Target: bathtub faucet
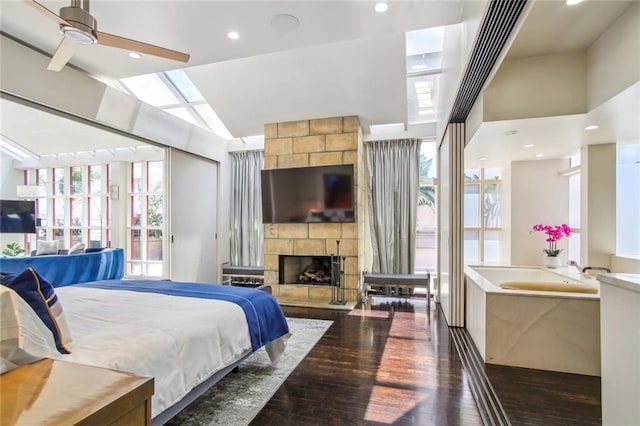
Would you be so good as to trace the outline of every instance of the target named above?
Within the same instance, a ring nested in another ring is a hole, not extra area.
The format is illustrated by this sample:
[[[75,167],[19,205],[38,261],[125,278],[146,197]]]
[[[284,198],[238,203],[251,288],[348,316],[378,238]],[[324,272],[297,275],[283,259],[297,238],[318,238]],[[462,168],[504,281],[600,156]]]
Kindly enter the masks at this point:
[[[584,272],[578,263],[572,260],[568,260],[567,263],[568,266],[573,266],[577,268],[580,273]]]
[[[582,269],[578,263],[572,260],[568,260],[567,265],[576,267],[578,270],[584,277],[589,278],[594,278],[590,275],[589,275],[587,271],[592,270],[598,270],[605,271],[609,274],[611,272],[609,268],[603,267],[594,267],[588,266],[583,268]]]

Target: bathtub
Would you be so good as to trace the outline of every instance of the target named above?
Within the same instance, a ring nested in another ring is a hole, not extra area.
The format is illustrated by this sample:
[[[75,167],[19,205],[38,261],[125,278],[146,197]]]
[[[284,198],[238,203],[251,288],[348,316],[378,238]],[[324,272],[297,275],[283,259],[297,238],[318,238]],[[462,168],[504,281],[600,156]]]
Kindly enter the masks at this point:
[[[464,268],[466,287],[466,327],[486,363],[505,365],[596,376],[600,376],[600,310],[599,287],[597,280],[583,278],[576,269],[560,268],[552,270],[546,268],[530,267],[469,265]],[[517,289],[502,288],[502,286],[516,284]]]

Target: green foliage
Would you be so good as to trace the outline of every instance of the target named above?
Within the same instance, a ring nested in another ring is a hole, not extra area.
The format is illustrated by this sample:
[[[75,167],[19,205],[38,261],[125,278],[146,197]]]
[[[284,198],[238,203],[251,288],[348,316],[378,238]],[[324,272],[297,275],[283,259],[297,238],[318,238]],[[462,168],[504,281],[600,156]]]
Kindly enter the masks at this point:
[[[428,176],[434,159],[428,159],[424,154],[420,154],[419,159],[419,180],[420,182],[418,198],[418,206],[428,206],[435,212],[436,191],[431,179]]]
[[[10,243],[8,243],[2,253],[5,256],[11,257],[15,257],[20,255],[24,253],[25,251],[18,243],[14,242]]]

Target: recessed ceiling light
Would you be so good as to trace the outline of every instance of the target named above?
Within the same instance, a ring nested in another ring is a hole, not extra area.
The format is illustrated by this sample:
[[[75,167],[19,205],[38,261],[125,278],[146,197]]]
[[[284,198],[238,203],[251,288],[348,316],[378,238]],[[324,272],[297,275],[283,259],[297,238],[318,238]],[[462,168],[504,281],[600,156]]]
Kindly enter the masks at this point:
[[[478,159],[479,161],[483,161],[487,160],[487,157],[479,157]]]
[[[599,126],[597,125],[590,125],[586,127],[585,126],[585,130],[594,130],[599,128]]]
[[[542,158],[540,157],[544,157],[544,154],[536,154],[535,157]]]
[[[227,37],[233,40],[235,40],[239,39],[240,36],[239,33],[238,33],[234,31],[231,31],[227,33]]]
[[[134,59],[140,59],[142,57],[139,53],[135,52],[129,52],[129,56]]]
[[[566,0],[565,3],[566,5],[571,6],[581,3],[584,0]]]
[[[290,32],[298,28],[300,24],[299,18],[289,14],[277,14],[271,19],[270,24],[273,29],[279,32],[284,33]]]
[[[504,132],[505,133],[503,134],[508,136],[517,134],[519,132],[516,130],[511,130]]]
[[[528,148],[534,147],[536,145],[532,144],[526,144],[524,145],[523,146],[523,147]]]
[[[388,10],[388,6],[387,3],[382,2],[375,4],[375,11],[380,13],[384,12]]]

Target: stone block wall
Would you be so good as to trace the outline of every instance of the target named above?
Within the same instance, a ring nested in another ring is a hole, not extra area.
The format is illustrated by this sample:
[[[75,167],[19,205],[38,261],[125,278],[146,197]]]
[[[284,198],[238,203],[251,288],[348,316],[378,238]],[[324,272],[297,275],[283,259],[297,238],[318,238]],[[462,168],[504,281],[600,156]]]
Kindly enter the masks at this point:
[[[362,205],[366,202],[362,172],[360,171],[363,146],[358,116],[341,117],[305,120],[269,124],[265,125],[265,152],[264,169],[271,169],[352,164],[354,168],[355,200],[356,223],[303,223],[265,224],[264,235],[264,281],[272,286],[273,294],[282,300],[316,303],[328,303],[331,298],[331,287],[299,284],[278,284],[279,264],[278,255],[323,256],[336,254],[336,241],[340,240],[340,256],[346,258],[343,267],[344,273],[345,299],[349,302],[358,301],[361,293],[360,285],[361,255],[363,249],[359,243],[364,227],[362,223],[365,210]]]

